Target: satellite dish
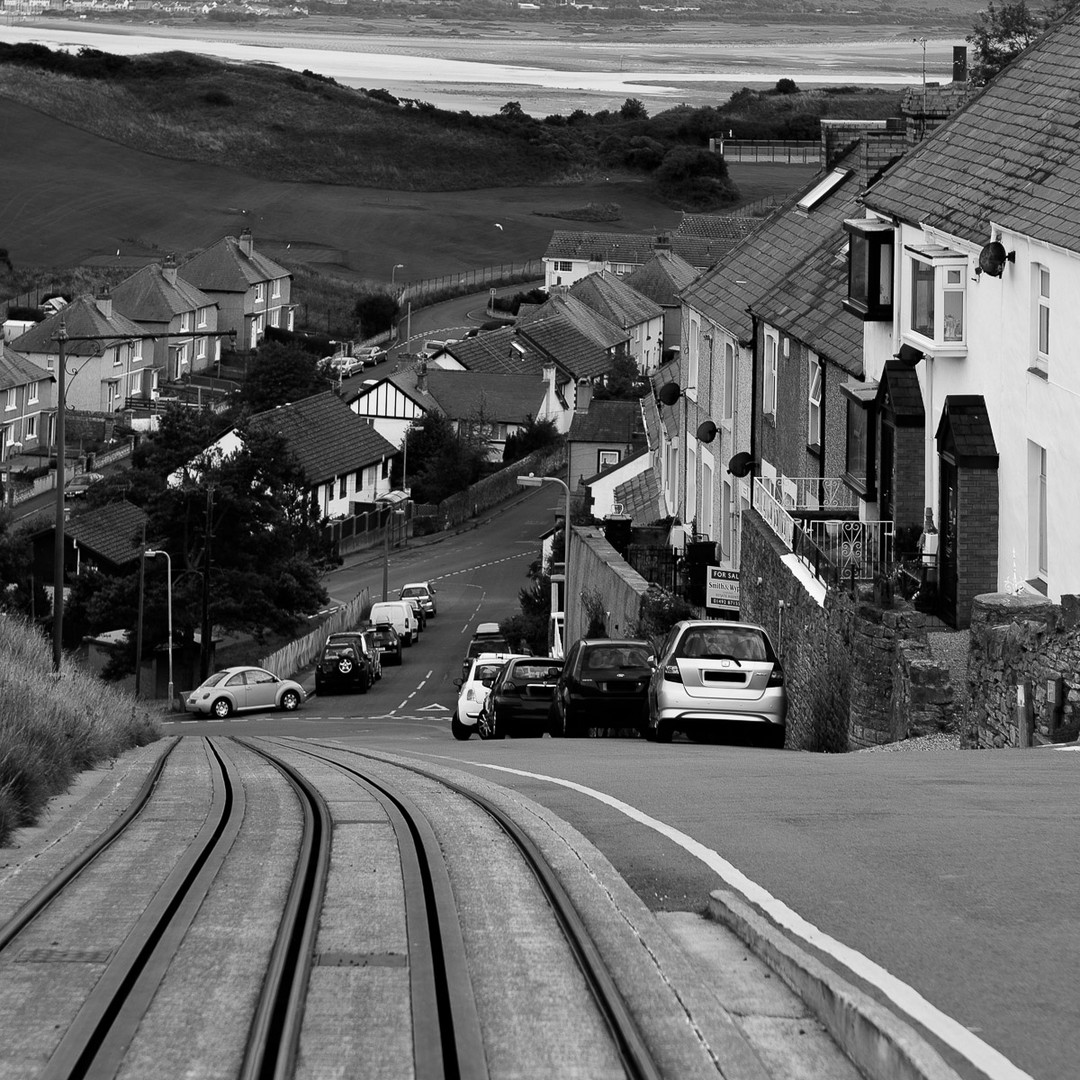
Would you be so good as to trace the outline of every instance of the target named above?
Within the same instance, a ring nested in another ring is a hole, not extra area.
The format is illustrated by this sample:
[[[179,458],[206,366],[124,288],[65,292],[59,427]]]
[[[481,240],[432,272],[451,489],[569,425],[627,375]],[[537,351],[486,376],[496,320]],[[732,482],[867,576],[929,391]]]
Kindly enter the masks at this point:
[[[1014,253],[1007,253],[1004,245],[996,240],[984,246],[981,250],[979,256],[979,268],[982,272],[994,277],[1001,277],[1006,262],[1014,260]]]
[[[665,405],[670,406],[674,405],[679,399],[681,395],[679,384],[672,382],[664,384],[659,390],[658,395],[660,402]]]
[[[706,420],[698,426],[696,434],[698,441],[705,443],[711,443],[715,438],[718,430],[716,424],[710,420]]]
[[[750,474],[754,463],[752,455],[746,452],[740,452],[733,456],[728,463],[728,472],[733,475],[740,478],[744,477]]]

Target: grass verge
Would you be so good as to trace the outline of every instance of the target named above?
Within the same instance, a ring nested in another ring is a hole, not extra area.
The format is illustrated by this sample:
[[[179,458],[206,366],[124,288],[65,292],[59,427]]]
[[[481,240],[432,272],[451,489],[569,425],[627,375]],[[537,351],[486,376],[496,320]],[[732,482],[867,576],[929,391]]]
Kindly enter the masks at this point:
[[[115,757],[127,749],[154,741],[161,736],[156,719],[131,696],[109,685],[69,660],[60,679],[52,671],[48,648],[39,630],[21,618],[0,611],[0,846],[7,844],[15,828],[34,823],[50,797],[66,789],[76,774]]]

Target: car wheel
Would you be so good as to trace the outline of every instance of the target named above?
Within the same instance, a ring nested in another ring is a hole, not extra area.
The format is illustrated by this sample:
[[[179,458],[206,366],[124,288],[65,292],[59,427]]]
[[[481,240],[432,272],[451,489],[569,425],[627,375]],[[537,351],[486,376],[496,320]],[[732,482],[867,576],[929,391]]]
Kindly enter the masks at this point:
[[[297,710],[300,704],[300,695],[295,691],[290,689],[285,691],[282,695],[281,700],[281,708],[289,712]]]
[[[452,733],[455,739],[465,741],[469,739],[472,733],[472,728],[462,723],[459,718],[456,712],[451,721]]]
[[[548,721],[548,730],[552,738],[558,738],[565,737],[565,732],[563,726],[563,721],[560,713],[554,702],[549,712]]]
[[[322,680],[317,677],[315,681],[315,691],[316,695],[322,695],[324,691]]]
[[[491,716],[491,727],[490,738],[495,739],[505,739],[507,735],[505,724],[500,724],[497,711],[493,709]]]
[[[220,719],[228,718],[233,711],[231,702],[226,697],[220,697],[214,701],[211,707],[211,713],[216,717]]]
[[[403,653],[400,644],[396,653],[396,658],[395,663],[399,666],[403,663]]]
[[[565,737],[570,738],[587,738],[589,733],[589,728],[583,725],[580,718],[575,710],[568,704],[564,704],[564,729]]]
[[[659,718],[655,727],[654,740],[659,743],[671,743],[673,738],[674,731],[670,723]]]
[[[337,663],[337,670],[343,675],[349,675],[353,669],[353,663],[352,659],[346,656],[342,656]]]
[[[359,688],[359,692],[363,694],[367,693],[370,687],[372,680],[369,673],[365,672],[360,679]]]

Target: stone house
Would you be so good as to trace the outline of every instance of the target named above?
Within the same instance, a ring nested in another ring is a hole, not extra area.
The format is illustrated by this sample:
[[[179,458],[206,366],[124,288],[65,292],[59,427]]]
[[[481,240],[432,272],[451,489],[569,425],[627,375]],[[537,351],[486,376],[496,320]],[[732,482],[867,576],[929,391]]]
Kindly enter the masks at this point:
[[[256,249],[251,231],[245,228],[238,237],[226,236],[182,264],[178,269],[178,276],[191,284],[218,305],[218,330],[235,332],[235,349],[240,350],[256,348],[268,325],[286,330],[294,330],[294,308],[291,302],[291,273]]]

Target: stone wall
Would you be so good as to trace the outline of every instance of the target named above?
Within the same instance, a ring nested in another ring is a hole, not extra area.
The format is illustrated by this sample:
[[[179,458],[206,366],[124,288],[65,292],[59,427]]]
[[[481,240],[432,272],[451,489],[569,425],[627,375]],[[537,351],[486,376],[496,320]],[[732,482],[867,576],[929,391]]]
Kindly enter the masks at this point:
[[[1074,741],[1080,732],[1080,597],[1064,595],[1059,606],[1039,596],[990,593],[977,596],[972,605],[970,649],[968,667],[969,701],[962,734],[965,745],[981,748],[1017,747],[1023,744],[1017,713],[1017,687],[1026,683],[1030,689],[1034,715],[1034,742]],[[1061,679],[1061,710],[1056,725],[1047,685]]]
[[[853,596],[845,589],[812,588],[782,560],[791,553],[753,510],[742,514],[742,620],[762,625],[771,636],[784,668],[789,701],[787,746],[811,751],[840,752],[885,743],[952,723],[952,690],[946,670],[930,661],[926,635],[926,617],[901,599],[881,604],[867,587]]]
[[[582,594],[597,596],[602,601],[607,634],[614,638],[629,637],[639,617],[642,598],[648,590],[648,582],[635,570],[624,561],[599,528],[574,526],[571,553],[570,580],[578,601],[571,605],[571,619],[566,631],[566,642],[572,642],[584,635],[587,628],[588,616],[581,601]]]

